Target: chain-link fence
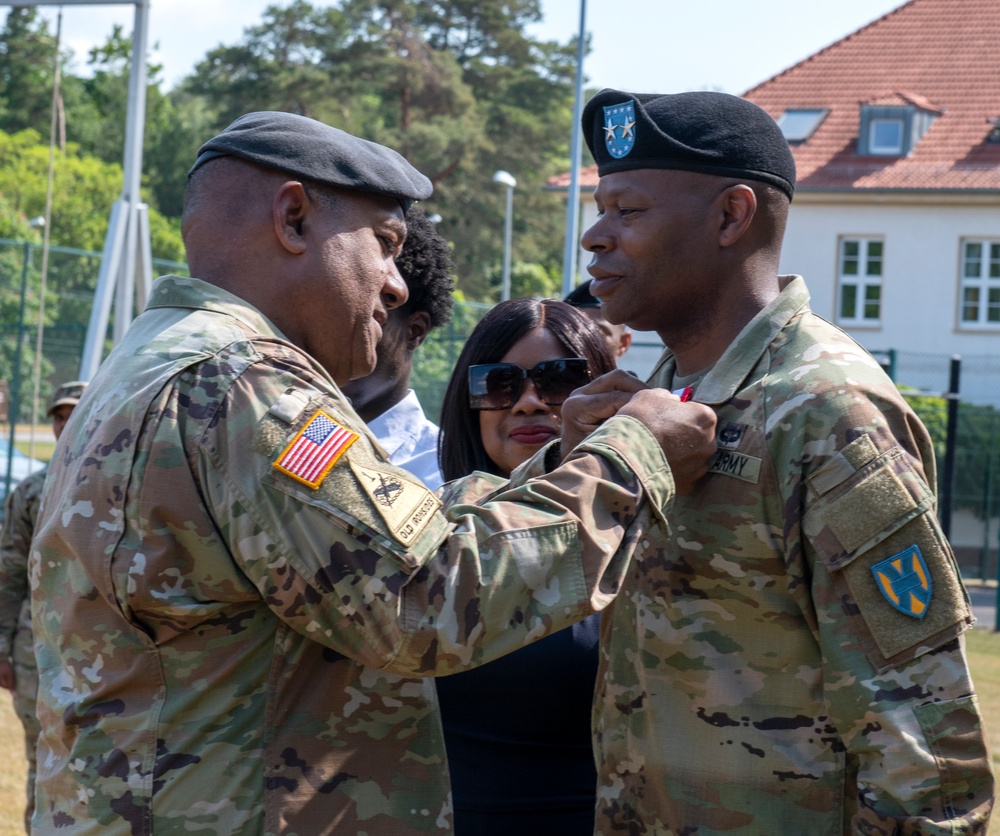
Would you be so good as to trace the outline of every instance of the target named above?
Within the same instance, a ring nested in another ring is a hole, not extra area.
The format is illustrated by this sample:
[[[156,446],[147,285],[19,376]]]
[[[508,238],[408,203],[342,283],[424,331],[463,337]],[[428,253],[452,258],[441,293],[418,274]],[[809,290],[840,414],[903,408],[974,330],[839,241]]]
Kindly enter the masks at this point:
[[[0,374],[2,402],[0,406],[4,430],[0,444],[0,497],[5,496],[8,486],[37,465],[23,458],[22,451],[35,453],[36,434],[32,419],[44,429],[40,435],[42,449],[51,436],[47,431],[45,412],[47,401],[55,385],[77,378],[101,261],[101,254],[62,246],[49,246],[46,265],[41,245],[31,242],[0,238]],[[154,259],[154,269],[163,272],[185,271],[186,265]]]
[[[993,355],[965,355],[961,357],[917,352],[889,350],[874,353],[896,382],[932,434],[937,456],[941,517],[965,577],[984,579],[997,578],[1000,547],[1000,378],[1000,357]]]
[[[34,414],[44,416],[47,398],[57,384],[77,378],[101,261],[101,253],[60,246],[49,246],[43,304],[42,247],[36,243],[0,238],[0,379],[7,381],[9,393],[8,409],[13,411],[18,424],[29,421]],[[186,265],[154,258],[154,272],[179,272],[186,275]],[[40,311],[44,324],[41,330],[41,357],[36,359]],[[37,402],[33,402],[35,368],[40,372]]]
[[[887,350],[875,354],[915,407],[934,439],[940,480],[946,464],[950,465],[951,483],[941,485],[942,515],[948,520],[950,536],[965,574],[970,577],[996,578],[1000,535],[1000,361],[999,355],[963,356],[957,396],[948,396],[953,359],[946,355]],[[49,247],[37,405],[32,403],[41,288],[42,250],[37,244],[0,238],[0,383],[0,421],[10,422],[5,410],[22,425],[34,415],[44,418],[46,398],[56,385],[77,377],[102,254],[64,247]],[[433,332],[415,356],[413,384],[430,418],[437,420],[448,379],[467,336],[490,306],[476,303],[458,303],[450,324]],[[664,347],[654,333],[637,333],[621,365],[643,378],[649,374]],[[186,265],[154,259],[154,273],[186,273]],[[949,440],[949,403],[954,404],[951,417],[954,429]],[[0,468],[0,492],[3,488],[4,471]]]
[[[45,283],[41,351],[37,368],[39,375],[37,402],[34,398],[36,362],[42,292],[42,248],[34,243],[0,238],[0,417],[2,436],[0,451],[6,450],[13,424],[17,427],[14,435],[18,449],[27,450],[27,440],[37,437],[30,421],[34,415],[39,422],[38,437],[49,439],[45,416],[47,399],[55,387],[78,376],[101,260],[101,253],[51,246]],[[416,354],[412,383],[429,415],[436,420],[452,368],[471,330],[490,306],[477,303],[457,303],[450,324],[434,331]],[[188,274],[184,264],[154,259],[154,274]],[[0,499],[6,492],[6,463],[0,460]],[[108,329],[108,350],[114,321],[114,310]]]

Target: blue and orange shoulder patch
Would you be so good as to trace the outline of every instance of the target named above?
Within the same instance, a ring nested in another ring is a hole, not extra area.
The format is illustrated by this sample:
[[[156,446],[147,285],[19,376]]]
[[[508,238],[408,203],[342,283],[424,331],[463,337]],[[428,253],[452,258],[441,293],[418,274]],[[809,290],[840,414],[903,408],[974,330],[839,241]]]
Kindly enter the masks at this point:
[[[932,596],[933,588],[931,576],[923,556],[918,546],[914,544],[903,551],[874,564],[871,569],[879,590],[887,601],[898,611],[912,617],[922,618],[926,615]]]

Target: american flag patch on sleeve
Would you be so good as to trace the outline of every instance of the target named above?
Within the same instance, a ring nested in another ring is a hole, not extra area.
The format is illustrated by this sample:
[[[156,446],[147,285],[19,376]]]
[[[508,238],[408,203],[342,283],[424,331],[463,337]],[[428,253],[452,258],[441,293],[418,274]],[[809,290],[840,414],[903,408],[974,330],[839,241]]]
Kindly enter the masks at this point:
[[[318,489],[323,480],[345,451],[359,438],[358,434],[338,424],[322,411],[317,411],[299,432],[273,464],[275,468],[313,489]]]

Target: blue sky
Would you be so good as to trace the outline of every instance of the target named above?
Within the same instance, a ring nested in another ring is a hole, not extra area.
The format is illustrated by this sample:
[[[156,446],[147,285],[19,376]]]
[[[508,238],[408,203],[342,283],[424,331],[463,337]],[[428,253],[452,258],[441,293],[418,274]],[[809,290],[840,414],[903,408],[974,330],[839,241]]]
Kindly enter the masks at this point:
[[[589,86],[608,86],[638,92],[674,92],[712,88],[737,95],[902,4],[902,0],[843,0],[819,6],[806,0],[768,0],[764,4],[740,0],[684,0],[587,0],[587,26],[594,48],[584,64]],[[152,56],[163,65],[167,88],[190,72],[207,51],[220,43],[231,44],[240,38],[245,27],[260,22],[267,0],[150,0],[150,42],[159,46]],[[130,33],[135,10],[129,5],[64,6],[63,41],[75,51],[82,73],[88,48],[103,41],[116,21]],[[540,37],[567,41],[579,30],[580,0],[542,0],[544,21],[533,30]],[[44,13],[54,20],[57,10],[46,7]]]

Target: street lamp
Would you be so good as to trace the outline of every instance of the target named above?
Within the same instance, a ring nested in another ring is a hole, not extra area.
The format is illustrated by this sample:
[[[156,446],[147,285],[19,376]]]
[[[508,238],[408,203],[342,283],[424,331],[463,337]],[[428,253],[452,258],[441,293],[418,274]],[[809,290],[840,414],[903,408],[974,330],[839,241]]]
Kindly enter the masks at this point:
[[[510,284],[511,262],[512,220],[512,208],[513,190],[516,186],[516,179],[508,172],[504,170],[498,170],[493,174],[492,181],[504,185],[506,190],[505,233],[501,301],[507,301],[510,297],[511,289]]]

